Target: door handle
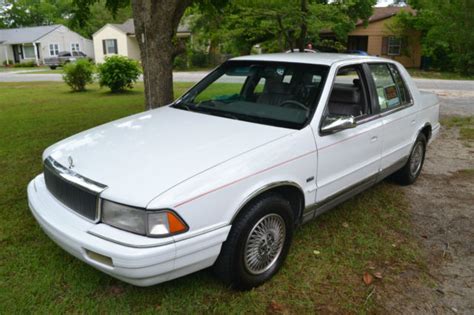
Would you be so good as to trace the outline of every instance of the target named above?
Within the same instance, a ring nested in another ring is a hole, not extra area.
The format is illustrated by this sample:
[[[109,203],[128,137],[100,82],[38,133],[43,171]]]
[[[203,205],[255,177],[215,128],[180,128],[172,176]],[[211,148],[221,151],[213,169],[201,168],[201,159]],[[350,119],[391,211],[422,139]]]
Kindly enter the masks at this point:
[[[415,125],[416,121],[417,120],[412,120],[411,123],[411,125]]]
[[[377,141],[378,139],[378,137],[377,136],[373,136],[370,141],[372,143]]]

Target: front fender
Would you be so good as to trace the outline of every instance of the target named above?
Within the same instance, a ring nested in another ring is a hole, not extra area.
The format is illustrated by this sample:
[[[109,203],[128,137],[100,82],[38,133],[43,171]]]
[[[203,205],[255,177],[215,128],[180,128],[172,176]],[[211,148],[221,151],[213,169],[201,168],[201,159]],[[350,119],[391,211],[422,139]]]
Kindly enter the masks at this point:
[[[259,194],[271,188],[285,183],[297,187],[304,193],[305,205],[314,204],[316,188],[315,178],[317,167],[317,153],[311,130],[309,127],[241,155],[233,159],[223,163],[180,184],[157,197],[146,207],[150,209],[170,208],[178,212],[190,227],[189,233],[201,233],[212,227],[218,227],[230,224],[240,209],[250,200]],[[312,177],[313,180],[306,181]]]

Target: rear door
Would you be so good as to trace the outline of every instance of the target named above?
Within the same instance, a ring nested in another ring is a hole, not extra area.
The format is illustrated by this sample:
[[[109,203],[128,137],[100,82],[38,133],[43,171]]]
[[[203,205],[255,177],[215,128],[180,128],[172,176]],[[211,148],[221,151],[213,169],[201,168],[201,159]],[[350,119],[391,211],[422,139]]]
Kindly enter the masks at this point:
[[[382,176],[388,175],[388,173],[403,165],[411,150],[413,140],[413,136],[416,131],[416,111],[414,106],[412,97],[400,73],[395,65],[390,63],[372,63],[368,65],[370,75],[369,80],[372,80],[377,94],[377,102],[383,123],[383,139],[381,165]]]
[[[382,121],[374,111],[372,92],[367,79],[365,67],[361,64],[342,67],[337,70],[337,74],[327,103],[321,118],[322,123],[326,117],[334,115],[353,115],[356,119],[357,127],[340,131],[330,134],[322,134],[320,128],[315,133],[318,151],[317,192],[316,202],[321,205],[328,204],[339,196],[343,196],[353,190],[368,186],[375,182],[380,166],[380,161],[382,146]]]

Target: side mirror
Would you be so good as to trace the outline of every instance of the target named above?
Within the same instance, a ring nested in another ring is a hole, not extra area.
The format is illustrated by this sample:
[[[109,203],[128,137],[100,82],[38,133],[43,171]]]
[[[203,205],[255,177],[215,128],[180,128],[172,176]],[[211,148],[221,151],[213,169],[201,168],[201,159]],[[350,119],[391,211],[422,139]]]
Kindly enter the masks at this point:
[[[330,134],[339,131],[356,127],[357,125],[354,116],[327,116],[324,120],[321,128],[321,132],[324,134]]]

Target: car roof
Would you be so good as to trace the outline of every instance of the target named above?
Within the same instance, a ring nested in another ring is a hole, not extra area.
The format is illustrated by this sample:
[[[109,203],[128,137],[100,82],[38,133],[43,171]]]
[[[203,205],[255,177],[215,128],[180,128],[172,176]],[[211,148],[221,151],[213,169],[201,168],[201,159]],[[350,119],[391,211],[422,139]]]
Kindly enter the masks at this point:
[[[377,57],[357,55],[346,54],[332,53],[306,53],[297,52],[293,53],[286,53],[264,54],[252,55],[244,56],[233,58],[230,60],[249,61],[261,61],[284,62],[301,63],[323,65],[327,65],[329,66],[337,62],[354,60],[355,61],[389,61],[386,59]]]

